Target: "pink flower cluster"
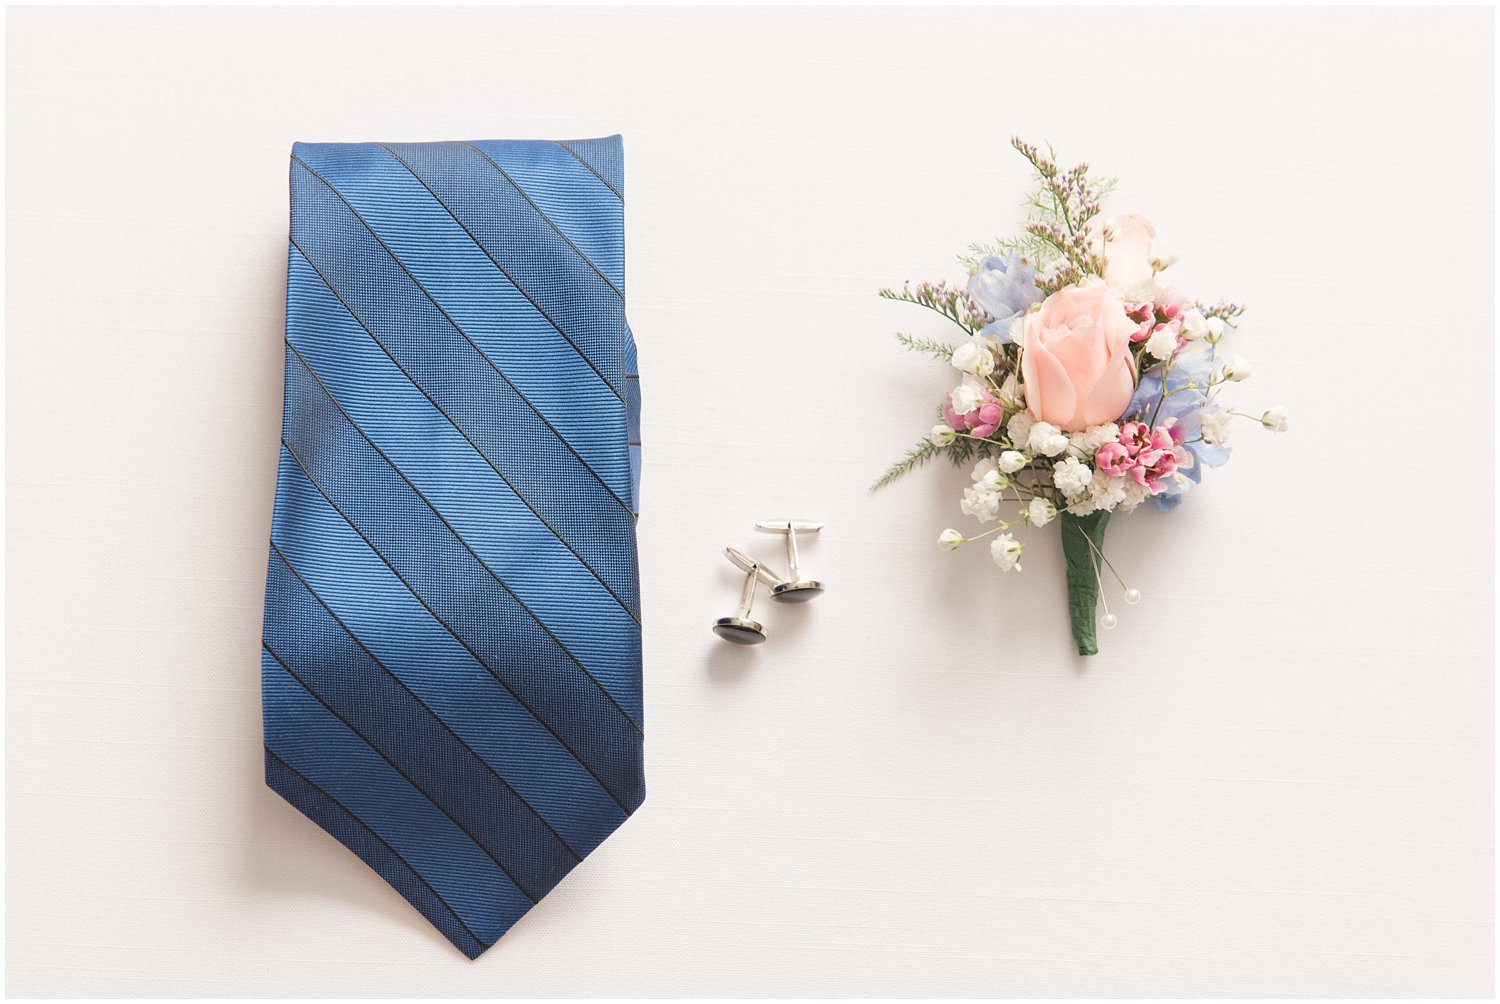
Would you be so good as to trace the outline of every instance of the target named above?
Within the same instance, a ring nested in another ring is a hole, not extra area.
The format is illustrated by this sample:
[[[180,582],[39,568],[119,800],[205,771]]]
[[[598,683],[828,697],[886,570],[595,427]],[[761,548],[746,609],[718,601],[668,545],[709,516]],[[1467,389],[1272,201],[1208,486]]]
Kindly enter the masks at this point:
[[[1165,480],[1178,470],[1193,467],[1193,456],[1182,445],[1183,431],[1175,419],[1170,419],[1154,429],[1141,422],[1128,422],[1123,425],[1116,441],[1104,444],[1095,453],[1095,463],[1100,471],[1111,477],[1129,477],[1155,495],[1165,487]]]
[[[1180,317],[1188,303],[1183,294],[1174,288],[1164,288],[1155,301],[1125,303],[1127,315],[1137,326],[1130,340],[1137,343],[1146,341],[1157,331],[1169,326],[1180,330]]]
[[[981,438],[988,438],[996,431],[1005,413],[997,398],[987,390],[975,387],[972,391],[977,402],[969,411],[962,413],[956,412],[953,400],[953,392],[949,392],[942,407],[943,418],[952,429]]]

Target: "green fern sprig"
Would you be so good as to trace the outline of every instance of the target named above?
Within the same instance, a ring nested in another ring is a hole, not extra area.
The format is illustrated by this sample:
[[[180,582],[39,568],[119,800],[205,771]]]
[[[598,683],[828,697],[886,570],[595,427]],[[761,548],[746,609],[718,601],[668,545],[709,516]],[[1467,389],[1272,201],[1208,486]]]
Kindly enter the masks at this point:
[[[905,347],[910,350],[931,355],[943,361],[950,361],[954,351],[954,347],[932,338],[919,337],[904,333],[897,333],[896,340]]]
[[[927,462],[939,453],[942,449],[929,440],[923,440],[910,449],[903,457],[888,468],[884,474],[872,484],[870,491],[876,491],[894,482]]]

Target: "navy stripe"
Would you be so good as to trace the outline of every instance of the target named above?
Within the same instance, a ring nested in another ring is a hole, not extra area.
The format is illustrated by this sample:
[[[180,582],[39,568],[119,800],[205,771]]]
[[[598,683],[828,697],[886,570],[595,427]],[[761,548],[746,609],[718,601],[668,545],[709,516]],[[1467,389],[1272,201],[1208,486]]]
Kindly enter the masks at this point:
[[[265,743],[292,767],[317,784],[393,848],[425,878],[482,941],[492,942],[534,903],[478,842],[362,737],[288,671],[262,643],[262,681],[267,706]]]
[[[390,144],[387,148],[421,180],[538,308],[588,356],[602,375],[618,390],[625,371],[623,361],[624,304],[616,291],[574,252],[512,186],[505,184],[477,150],[462,144]]]
[[[568,747],[629,812],[644,797],[641,778],[641,737],[637,726],[519,602],[458,540],[440,517],[351,424],[304,366],[287,366],[287,401],[305,419],[287,430],[286,445],[311,480],[442,624]]]
[[[293,244],[353,316],[525,502],[637,617],[639,609],[633,563],[618,560],[621,548],[634,549],[633,513],[578,460],[519,398],[477,350],[459,335],[379,246],[353,213],[324,185],[305,172],[301,176],[317,190],[300,196],[307,202],[321,201],[325,217],[319,226],[294,227]]]
[[[290,766],[267,747],[265,751],[265,777],[269,786],[347,847],[384,878],[462,952],[470,958],[476,958],[491,945],[479,938],[421,874],[375,832],[335,799]]]
[[[572,241],[588,259],[601,269],[617,289],[625,292],[624,209],[621,200],[605,192],[589,168],[557,143],[549,141],[475,141],[471,143],[504,169],[542,213]]]
[[[315,384],[322,397],[311,396],[338,414],[336,419],[330,417],[331,426],[326,430],[354,434],[362,445],[360,457],[372,466],[374,475],[381,478],[396,491],[396,497],[420,523],[414,525],[434,529],[433,521],[447,533],[438,537],[446,544],[448,538],[525,614],[556,648],[640,734],[640,725],[614,700],[609,691],[559,639],[543,620],[532,611],[499,575],[483,561],[422,492],[353,421],[307,361],[288,343],[288,352],[301,366],[296,387],[303,391],[307,380]],[[359,493],[341,502],[335,499],[329,490],[360,491],[365,486],[340,480],[346,473],[337,465],[317,475],[308,466],[306,440],[301,450],[288,438],[283,443],[329,503],[357,529],[375,551],[400,575],[387,549],[376,544],[351,514],[348,506],[367,507],[368,501]],[[410,541],[404,531],[410,525],[404,524],[393,532],[384,526],[378,528],[398,548],[409,547]],[[292,390],[294,371],[289,365],[287,373],[288,391]],[[396,489],[388,474],[399,480],[401,487]],[[300,429],[287,429],[289,434],[306,432]],[[372,517],[380,513],[378,509],[371,512]]]
[[[267,625],[265,646],[298,681],[473,837],[531,900],[539,900],[579,860],[545,821],[367,650],[316,596],[273,544],[267,592],[275,596],[283,616],[279,625]]]
[[[291,346],[347,419],[435,511],[482,564],[518,598],[638,724],[642,721],[640,670],[641,634],[632,615],[512,490],[353,319],[293,247],[288,268],[297,306],[289,311]]]
[[[329,182],[473,342],[619,495],[627,491],[628,475],[625,457],[619,446],[624,420],[621,397],[535,308],[418,179],[377,144],[320,144],[298,146],[304,162]],[[571,225],[582,247],[622,250],[621,227],[597,222],[601,214],[573,197],[564,202],[589,224]],[[568,160],[579,173],[585,169]]]
[[[605,138],[567,141],[557,144],[584,164],[617,198],[623,199],[623,152],[619,135]]]
[[[588,854],[626,818],[626,813],[560,742],[438,622],[346,520],[327,501],[284,447],[278,479],[277,505],[296,516],[273,528],[272,540],[320,598],[380,662],[388,668],[555,827],[566,842],[580,854]]]
[[[494,167],[525,201],[541,220],[547,224],[567,246],[605,282],[613,292],[623,300],[625,294],[600,268],[593,260],[580,249],[577,245],[537,203],[525,189],[492,157],[486,151],[472,142],[465,144],[473,149],[488,163]]]
[[[472,358],[486,363],[510,393],[499,395],[502,423],[510,433],[532,438],[538,461],[552,468],[560,463],[559,458],[552,456],[548,448],[554,442],[574,458],[580,470],[585,472],[621,506],[629,508],[623,499],[559,432],[536,405],[525,396],[505,372],[480,347],[433,296],[340,191],[303,161],[297,160],[298,164],[326,187],[331,194],[344,204],[353,218],[400,271],[409,285],[430,303],[430,311],[416,303],[414,310],[421,324],[429,330],[434,325],[441,329],[439,317],[472,349],[472,354],[462,351],[445,353],[444,366],[440,371],[444,383],[455,379],[467,391],[473,391],[472,378],[466,382],[460,374],[456,379],[446,367],[451,366],[455,358],[466,361]],[[417,369],[422,369],[429,356],[424,352],[406,356],[401,368],[410,375]],[[358,284],[348,296],[334,291],[351,311],[356,311],[349,299],[361,300]],[[335,259],[331,264],[326,261],[318,273],[328,279],[329,271],[342,264],[342,259]],[[410,344],[404,340],[380,339],[372,333],[383,346],[401,346]],[[368,268],[360,268],[353,275],[368,282]],[[428,350],[445,347],[440,343],[432,344],[424,339],[421,346]],[[471,409],[471,414],[489,418],[484,410]],[[399,299],[406,290],[398,288],[392,290]],[[514,407],[515,401],[524,407],[525,411]],[[358,248],[361,253],[370,249]],[[551,436],[543,435],[542,428]],[[421,385],[432,386],[430,381]],[[368,311],[369,300],[364,303]]]
[[[517,291],[521,293],[537,313],[567,341],[616,395],[621,396],[615,358],[610,352],[608,338],[601,335],[595,324],[574,322],[566,325],[559,320],[516,273],[517,263],[514,257],[501,258],[486,238],[496,226],[504,227],[504,220],[490,221],[482,212],[477,218],[462,216],[444,197],[429,179],[422,176],[409,160],[413,149],[423,146],[445,146],[441,144],[390,145],[381,144],[380,148],[424,187],[437,203],[491,261],[494,266]]]

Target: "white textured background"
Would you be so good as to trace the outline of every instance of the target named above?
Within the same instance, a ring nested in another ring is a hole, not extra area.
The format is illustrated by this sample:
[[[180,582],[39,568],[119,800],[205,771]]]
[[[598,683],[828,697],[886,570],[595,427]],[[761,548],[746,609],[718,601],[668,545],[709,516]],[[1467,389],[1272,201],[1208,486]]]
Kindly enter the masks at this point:
[[[594,995],[760,994],[1485,995],[1493,991],[1493,12],[1470,10],[1072,10],[11,10],[7,12],[7,989],[22,995]],[[381,879],[261,785],[258,635],[280,413],[287,156],[292,140],[570,137],[625,134],[631,309],[644,374],[648,800],[643,810],[477,964],[467,963]],[[868,481],[925,428],[948,373],[896,346],[892,332],[941,333],[939,318],[874,297],[881,284],[957,274],[954,252],[1015,225],[1026,174],[1005,142],[1017,132],[1123,179],[1112,208],[1146,211],[1185,256],[1174,276],[1192,292],[1253,305],[1238,348],[1258,366],[1239,401],[1292,406],[1296,431],[1281,438],[1241,429],[1234,459],[1172,516],[1142,512],[1111,527],[1112,557],[1145,594],[1091,662],[1070,655],[1056,540],[1035,533],[1020,577],[1001,578],[981,551],[940,554],[936,532],[957,525],[958,475],[943,468],[871,498]],[[756,651],[720,646],[707,629],[735,600],[723,544],[770,549],[751,521],[786,514],[828,521],[806,564],[832,588],[808,609],[764,608],[772,641]]]

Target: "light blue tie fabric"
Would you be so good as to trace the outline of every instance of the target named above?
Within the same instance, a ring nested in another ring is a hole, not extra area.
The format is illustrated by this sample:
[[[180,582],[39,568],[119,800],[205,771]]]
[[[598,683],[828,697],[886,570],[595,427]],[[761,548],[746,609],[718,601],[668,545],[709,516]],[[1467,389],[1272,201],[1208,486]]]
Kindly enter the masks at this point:
[[[639,482],[639,397],[634,344],[624,312],[622,161],[620,137],[582,141],[295,145],[292,156],[284,417],[262,640],[265,767],[268,785],[372,866],[471,959],[484,951],[632,813],[644,799],[640,614],[634,525]]]

